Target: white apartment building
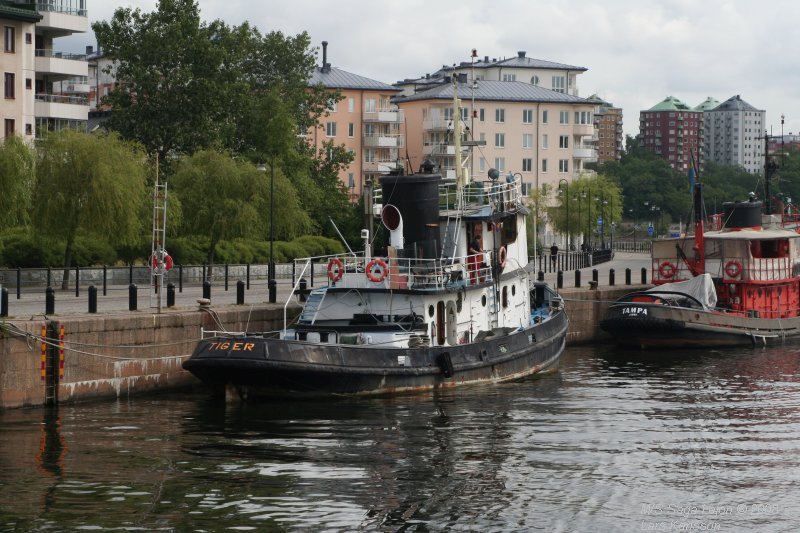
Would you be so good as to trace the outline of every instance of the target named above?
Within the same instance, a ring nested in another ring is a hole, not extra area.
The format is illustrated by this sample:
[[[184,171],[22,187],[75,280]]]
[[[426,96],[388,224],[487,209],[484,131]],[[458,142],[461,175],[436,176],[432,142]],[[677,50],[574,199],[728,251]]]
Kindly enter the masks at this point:
[[[76,33],[89,31],[86,0],[0,0],[0,22],[4,35],[4,45],[2,66],[4,99],[0,104],[0,114],[4,122],[3,137],[16,133],[30,141],[45,131],[67,128],[85,129],[88,116],[88,68],[85,55],[67,53],[57,50],[56,39]]]
[[[757,109],[741,99],[740,95],[735,95],[712,109],[704,110],[704,160],[726,165],[737,165],[752,173],[759,174],[764,171],[764,139],[766,111]]]
[[[437,86],[406,96],[398,97],[395,101],[406,117],[406,137],[409,162],[415,172],[425,159],[432,159],[445,178],[455,178],[455,155],[453,143],[453,93],[455,89],[461,101],[462,120],[465,126],[465,141],[475,141],[470,164],[471,175],[479,180],[492,167],[503,173],[520,173],[525,189],[548,184],[556,188],[561,179],[571,180],[586,170],[585,164],[597,160],[594,118],[595,103],[579,97],[518,81],[477,80],[471,84],[463,73],[456,84],[440,79]]]

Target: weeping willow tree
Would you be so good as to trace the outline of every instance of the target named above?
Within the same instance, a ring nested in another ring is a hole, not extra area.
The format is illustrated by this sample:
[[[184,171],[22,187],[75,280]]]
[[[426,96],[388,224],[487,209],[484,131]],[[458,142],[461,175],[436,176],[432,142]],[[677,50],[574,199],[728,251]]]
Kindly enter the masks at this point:
[[[80,231],[117,244],[135,243],[143,231],[142,204],[149,199],[145,186],[147,165],[144,153],[139,146],[122,140],[115,134],[91,134],[65,130],[47,136],[38,146],[38,158],[36,168],[36,180],[33,193],[32,224],[36,232],[44,237],[53,239],[65,245],[62,289],[67,289],[75,239]]]
[[[6,227],[26,224],[29,216],[30,196],[34,180],[35,157],[32,151],[19,136],[13,135],[0,142],[0,193],[0,226]]]

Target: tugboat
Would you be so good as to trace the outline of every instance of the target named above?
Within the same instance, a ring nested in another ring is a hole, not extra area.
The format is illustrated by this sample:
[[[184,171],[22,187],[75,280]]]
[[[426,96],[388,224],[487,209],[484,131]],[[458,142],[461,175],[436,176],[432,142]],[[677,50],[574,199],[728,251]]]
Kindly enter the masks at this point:
[[[782,342],[800,334],[800,234],[786,228],[783,214],[762,214],[762,203],[752,195],[748,201],[724,203],[722,216],[714,215],[707,231],[703,208],[702,182],[694,184],[693,209],[695,216],[694,237],[657,240],[653,242],[651,260],[653,289],[626,294],[610,306],[600,326],[622,346],[641,348],[679,348],[748,345],[756,346]]]
[[[568,321],[562,299],[541,279],[532,283],[527,247],[526,218],[530,212],[524,204],[520,181],[510,174],[502,181],[498,172],[491,168],[487,181],[471,181],[460,155],[454,179],[445,179],[428,164],[418,174],[381,176],[375,208],[390,237],[385,254],[372,254],[368,230],[361,231],[366,241],[363,253],[325,257],[327,276],[324,286],[312,288],[296,321],[275,334],[250,332],[222,333],[203,339],[182,366],[207,384],[243,398],[259,396],[382,395],[506,381],[554,370],[564,348]],[[462,154],[460,120],[455,120],[454,136],[455,154]],[[304,273],[313,264],[318,258],[305,260]]]

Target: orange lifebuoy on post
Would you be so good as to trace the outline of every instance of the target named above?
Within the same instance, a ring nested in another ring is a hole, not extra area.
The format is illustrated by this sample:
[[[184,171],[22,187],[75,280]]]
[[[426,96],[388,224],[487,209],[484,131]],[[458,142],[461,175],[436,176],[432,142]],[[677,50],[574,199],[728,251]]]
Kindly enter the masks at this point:
[[[668,261],[663,261],[659,266],[658,270],[659,274],[662,278],[669,279],[673,278],[676,273],[676,269],[675,265]]]
[[[369,280],[373,282],[380,282],[384,280],[388,274],[388,268],[386,262],[381,259],[376,259],[371,260],[366,267],[366,275]],[[377,275],[373,273],[373,269],[378,266],[378,271]]]
[[[342,278],[344,271],[344,266],[341,260],[335,257],[330,259],[327,268],[327,274],[330,281],[334,283]]]
[[[156,252],[152,255],[151,260],[151,265],[153,270],[156,271],[163,267],[164,271],[168,271],[172,269],[174,265],[174,262],[171,256],[165,251],[163,250],[162,261],[159,261],[159,256],[162,252]]]
[[[727,275],[732,278],[736,278],[740,276],[742,271],[742,267],[741,263],[737,260],[729,260],[725,265],[724,270]]]
[[[506,248],[505,246],[501,246],[498,251],[498,260],[499,264],[501,267],[505,267],[507,258],[507,253]]]

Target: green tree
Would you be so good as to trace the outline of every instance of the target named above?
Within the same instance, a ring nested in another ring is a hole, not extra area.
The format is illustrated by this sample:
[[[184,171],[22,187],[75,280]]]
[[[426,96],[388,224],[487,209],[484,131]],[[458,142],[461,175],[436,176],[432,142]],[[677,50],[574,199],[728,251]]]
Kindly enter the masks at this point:
[[[144,154],[137,145],[122,140],[115,134],[90,134],[64,130],[46,136],[39,145],[33,201],[33,227],[40,235],[63,242],[65,247],[63,289],[67,288],[75,241],[79,231],[116,243],[134,243],[140,237],[144,221],[141,217],[142,205],[147,199],[145,187],[147,167]]]
[[[34,179],[35,157],[33,152],[25,143],[21,137],[14,135],[6,138],[4,142],[0,143],[0,191],[0,225],[5,227],[26,224],[28,220],[28,210],[30,206],[30,197]]]
[[[229,155],[204,149],[178,163],[175,174],[169,181],[172,192],[180,199],[183,215],[182,225],[184,233],[205,236],[209,242],[207,253],[208,262],[213,264],[217,245],[223,239],[232,239],[240,237],[269,237],[270,180],[274,179],[275,207],[274,221],[276,239],[290,240],[308,230],[312,226],[307,214],[300,208],[296,191],[277,166],[261,173],[251,162],[234,160]]]

